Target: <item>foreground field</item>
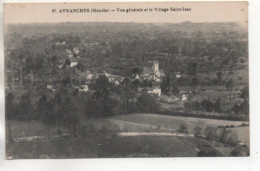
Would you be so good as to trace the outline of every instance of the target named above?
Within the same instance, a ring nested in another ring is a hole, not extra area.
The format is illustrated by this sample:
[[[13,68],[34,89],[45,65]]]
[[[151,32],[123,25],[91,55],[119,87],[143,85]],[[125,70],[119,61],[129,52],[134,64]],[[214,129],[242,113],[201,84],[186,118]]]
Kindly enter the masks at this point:
[[[213,119],[196,118],[190,117],[173,116],[154,114],[130,114],[128,115],[123,115],[111,117],[109,120],[119,123],[122,121],[122,126],[123,124],[126,128],[127,123],[134,123],[140,127],[140,125],[146,126],[146,127],[150,126],[152,128],[164,128],[167,130],[175,130],[179,129],[180,125],[186,125],[188,131],[191,133],[199,122],[207,126],[207,125],[212,126],[218,127],[219,126],[232,126],[236,127],[241,125],[242,124],[248,124],[248,122],[234,121],[221,120]],[[249,127],[244,127],[244,129],[245,129]]]
[[[245,126],[241,127],[241,124],[249,124],[246,122],[206,119],[198,118],[152,114],[131,114],[127,115],[114,116],[107,118],[82,120],[80,123],[81,128],[80,133],[76,138],[69,135],[66,137],[58,136],[64,133],[66,134],[66,131],[59,128],[46,129],[44,125],[36,121],[26,122],[28,121],[7,121],[6,124],[7,133],[6,140],[12,137],[13,141],[7,141],[6,146],[7,159],[18,158],[78,158],[113,157],[159,157],[163,156],[176,157],[188,157],[197,156],[199,151],[203,150],[210,151],[214,151],[214,156],[228,156],[234,147],[226,147],[222,144],[193,137],[193,131],[198,123],[206,127],[208,125],[216,127],[223,126],[228,126],[230,130],[237,133],[240,142],[249,144],[249,127]],[[15,141],[16,139],[33,137],[31,136],[42,137],[41,139],[29,139],[21,141]],[[180,130],[181,125],[185,125],[186,133],[181,133]],[[52,138],[48,134],[53,134]]]
[[[73,138],[65,139],[65,138],[46,141],[44,142],[25,142],[17,144],[11,143],[7,144],[7,155],[9,159],[16,158],[82,158],[113,157],[190,157],[197,156],[197,152],[199,151],[199,147],[203,147],[210,151],[214,151],[214,149],[207,144],[207,143],[195,138],[178,137],[160,136],[138,136],[134,137],[95,137]],[[217,152],[217,156],[221,156],[221,154]]]
[[[239,140],[243,143],[249,144],[250,140],[249,142],[250,139],[249,134],[250,136],[249,127],[245,126],[247,127],[242,127],[230,128],[228,129],[234,132],[238,135]]]
[[[66,133],[66,131],[65,130],[61,128],[53,127],[51,129],[47,129],[45,125],[43,123],[36,121],[13,121],[7,120],[6,123],[6,138],[8,141],[11,137],[13,139],[18,138],[36,136],[42,136],[47,137],[51,135]]]

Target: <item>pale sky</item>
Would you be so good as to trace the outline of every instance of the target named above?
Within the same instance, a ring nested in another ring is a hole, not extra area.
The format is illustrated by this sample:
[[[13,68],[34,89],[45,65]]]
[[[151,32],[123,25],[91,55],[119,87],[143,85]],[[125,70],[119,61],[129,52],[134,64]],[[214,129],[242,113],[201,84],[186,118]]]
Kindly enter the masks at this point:
[[[4,5],[4,24],[13,23],[31,23],[62,22],[105,22],[159,22],[176,23],[185,21],[198,22],[238,22],[247,25],[248,17],[248,3],[240,1],[234,2],[130,2],[132,3],[125,2],[121,3],[117,2],[81,3],[19,3],[10,3]],[[92,9],[94,8],[99,9],[104,9],[115,10],[115,12],[103,13],[52,13],[52,9],[56,9],[58,11],[61,9],[79,9],[85,8]],[[128,13],[122,12],[116,12],[117,8],[129,9],[130,8],[152,8],[153,12],[132,12]],[[191,8],[191,11],[181,12],[155,12],[154,8],[172,8]]]

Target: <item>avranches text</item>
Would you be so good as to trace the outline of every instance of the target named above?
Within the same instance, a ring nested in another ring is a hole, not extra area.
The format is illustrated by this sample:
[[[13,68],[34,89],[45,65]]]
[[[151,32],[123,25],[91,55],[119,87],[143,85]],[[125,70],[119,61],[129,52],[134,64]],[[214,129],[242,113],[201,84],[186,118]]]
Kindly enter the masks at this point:
[[[171,7],[169,8],[125,8],[127,9],[123,8],[108,9],[104,8],[100,9],[94,8],[88,9],[90,8],[83,8],[65,9],[52,9],[52,13],[96,13],[113,12],[121,12],[125,13],[134,12],[180,12],[191,11],[191,8],[181,7],[183,8]]]

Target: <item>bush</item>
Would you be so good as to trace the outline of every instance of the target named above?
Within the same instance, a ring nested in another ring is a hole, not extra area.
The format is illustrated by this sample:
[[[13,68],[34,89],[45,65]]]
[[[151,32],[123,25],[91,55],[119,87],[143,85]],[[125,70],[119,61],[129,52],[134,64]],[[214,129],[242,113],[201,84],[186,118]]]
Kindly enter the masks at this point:
[[[250,154],[248,146],[244,147],[240,146],[235,147],[232,151],[231,150],[230,156],[249,156],[249,152]]]
[[[218,99],[214,102],[213,102],[209,100],[203,99],[205,100],[201,101],[200,106],[201,106],[201,110],[206,110],[204,111],[210,112],[214,111],[217,112],[221,112],[221,101],[222,100]]]
[[[202,135],[202,131],[204,126],[204,122],[200,121],[199,121],[194,129],[194,136],[196,137],[200,137]]]
[[[228,144],[234,146],[236,146],[237,145],[239,141],[238,142],[238,137],[236,133],[234,133],[230,130],[226,130],[226,128],[222,128],[219,135],[218,136],[218,141],[222,143]]]
[[[185,102],[184,105],[184,109],[186,113],[191,112],[192,108],[191,107],[191,103],[189,102]]]
[[[226,143],[232,145],[232,146],[236,146],[238,143],[239,142],[237,134],[235,133],[230,132],[227,136],[226,139]]]
[[[178,131],[182,133],[187,133],[187,125],[183,123],[182,122],[179,126],[179,127]]]
[[[18,119],[19,117],[19,106],[16,106],[18,105],[14,103],[15,95],[14,97],[13,93],[8,93],[6,97],[5,98],[5,105],[6,119]]]
[[[205,138],[211,141],[213,141],[217,139],[217,128],[209,126],[207,126],[204,131]]]
[[[85,112],[87,116],[96,117],[100,116],[102,112],[101,102],[97,100],[92,99],[94,98],[89,97],[85,102]]]
[[[213,103],[209,100],[204,99],[201,103],[201,106],[203,110],[205,110],[209,112],[210,111],[212,111],[213,107]]]
[[[243,123],[240,125],[242,127],[249,126],[249,124]]]
[[[201,149],[200,150],[197,154],[198,157],[214,157],[219,156],[219,155],[217,151],[212,149],[211,150],[207,150]]]
[[[158,111],[159,107],[159,105],[157,101],[156,96],[146,93],[144,93],[140,95],[137,100],[137,105],[140,112],[150,112],[154,113]]]
[[[248,101],[245,101],[240,104],[236,104],[233,106],[231,110],[236,114],[241,114],[248,115],[249,113],[249,105]]]

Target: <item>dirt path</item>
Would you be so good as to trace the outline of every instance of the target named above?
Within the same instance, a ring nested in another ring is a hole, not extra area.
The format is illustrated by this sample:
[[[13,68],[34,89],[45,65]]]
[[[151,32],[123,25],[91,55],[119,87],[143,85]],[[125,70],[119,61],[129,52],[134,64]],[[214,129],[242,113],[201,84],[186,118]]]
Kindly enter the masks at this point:
[[[194,135],[192,134],[176,133],[159,132],[121,132],[117,135],[122,136],[168,136],[183,137],[194,137]]]

